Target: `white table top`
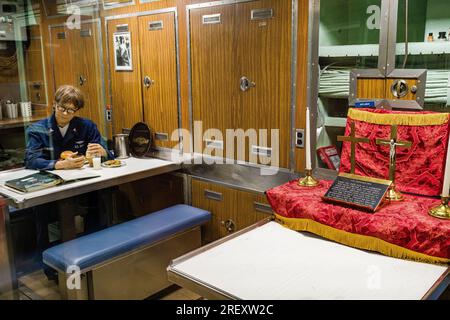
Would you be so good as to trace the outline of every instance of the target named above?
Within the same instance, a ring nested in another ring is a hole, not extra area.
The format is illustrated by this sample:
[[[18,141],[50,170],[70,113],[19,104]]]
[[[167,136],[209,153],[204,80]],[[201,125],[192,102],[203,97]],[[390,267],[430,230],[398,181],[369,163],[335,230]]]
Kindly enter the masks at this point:
[[[9,204],[19,208],[25,208],[70,197],[84,193],[125,183],[172,171],[178,170],[181,166],[181,162],[168,161],[152,158],[138,159],[133,157],[123,160],[127,165],[117,168],[102,168],[98,170],[86,166],[79,170],[94,171],[102,176],[100,177],[62,184],[57,186],[33,192],[24,193],[5,187],[5,181],[22,177],[38,171],[25,169],[0,173],[0,194],[8,198]]]
[[[307,234],[290,230],[274,222],[270,222],[202,252],[186,256],[174,261],[169,268],[169,274],[173,271],[179,276],[207,288],[217,288],[228,296],[243,299],[263,300],[326,299],[421,299],[447,271],[447,267],[398,259],[349,247]]]

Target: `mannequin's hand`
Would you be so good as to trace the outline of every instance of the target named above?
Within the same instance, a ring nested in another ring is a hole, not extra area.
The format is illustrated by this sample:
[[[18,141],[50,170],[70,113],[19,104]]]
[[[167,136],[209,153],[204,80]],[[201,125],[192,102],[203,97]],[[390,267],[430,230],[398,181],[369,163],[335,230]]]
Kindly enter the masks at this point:
[[[107,156],[107,152],[106,151],[100,144],[94,143],[89,143],[88,145],[86,154],[102,156],[102,157],[106,157]]]
[[[80,168],[84,165],[85,159],[85,157],[76,153],[75,153],[68,157],[64,160],[57,161],[55,164],[55,169],[59,170],[62,169],[73,169]]]

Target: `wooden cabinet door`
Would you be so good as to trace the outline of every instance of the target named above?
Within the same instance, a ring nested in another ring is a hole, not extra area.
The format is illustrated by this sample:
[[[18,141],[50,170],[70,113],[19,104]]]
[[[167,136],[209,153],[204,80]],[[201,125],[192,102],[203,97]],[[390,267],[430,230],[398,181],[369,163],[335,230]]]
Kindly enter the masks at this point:
[[[236,220],[236,230],[240,230],[245,228],[257,222],[267,218],[271,217],[273,213],[270,206],[267,201],[266,196],[249,192],[243,191],[238,191],[239,202],[239,206],[237,211]]]
[[[192,206],[208,210],[212,215],[212,219],[209,223],[205,225],[204,230],[203,238],[206,243],[214,241],[236,231],[236,214],[238,203],[237,191],[218,185],[197,180],[192,180]]]
[[[291,19],[291,10],[290,1],[282,0],[263,0],[239,4],[237,12],[236,29],[239,35],[237,47],[238,61],[237,65],[240,77],[246,77],[255,84],[246,91],[239,90],[239,126],[245,129],[267,129],[267,142],[259,138],[258,145],[262,147],[272,147],[272,142],[270,136],[271,129],[279,129],[279,148],[274,143],[272,152],[279,152],[279,166],[288,168],[290,144],[290,103]],[[251,145],[247,147],[246,156],[248,156]],[[268,161],[262,156],[263,163]],[[277,156],[273,155],[274,162]]]
[[[178,121],[178,94],[176,49],[175,18],[174,13],[165,13],[139,17],[141,78],[144,112],[144,120],[150,128],[154,139],[155,145],[159,147],[171,148],[175,146],[179,143],[177,130],[179,126]],[[176,141],[170,141],[173,132],[176,132]]]
[[[129,129],[138,122],[143,121],[142,103],[141,94],[141,81],[139,59],[139,39],[137,18],[133,17],[108,21],[107,27],[108,35],[109,66],[111,78],[112,116],[113,128],[114,134],[122,132],[122,129]],[[121,32],[125,30],[129,30],[124,32],[130,32],[131,44],[132,70],[116,70],[115,61],[114,33]]]
[[[194,137],[199,140],[209,139],[222,140],[225,146],[225,139],[226,129],[236,129],[237,96],[239,88],[239,79],[236,72],[236,62],[235,40],[240,34],[235,28],[235,4],[192,10],[190,16],[191,73],[192,91],[193,121],[202,121],[204,137]],[[223,137],[213,137],[212,132],[206,132],[210,128],[220,129]],[[206,143],[202,142],[202,150],[194,149],[201,154]],[[194,132],[194,136],[201,133]]]
[[[74,62],[77,58],[75,46],[76,45],[75,38],[76,36],[74,32],[63,26],[56,27],[51,27],[51,50],[53,69],[54,89],[51,95],[51,99],[54,100],[54,91],[60,86],[66,84],[76,86],[76,71],[77,67]]]
[[[77,53],[77,58],[75,62],[77,66],[75,75],[77,82],[77,87],[83,92],[85,99],[85,107],[80,111],[80,116],[88,118],[96,123],[100,132],[105,136],[104,103],[102,93],[101,62],[100,64],[100,33],[98,22],[81,23],[81,29],[71,31],[75,34]]]
[[[29,38],[30,45],[26,51],[25,62],[27,82],[28,98],[33,104],[42,105],[47,105],[46,96],[46,84],[44,74],[43,51],[42,52],[40,25],[35,25],[30,27],[30,40]]]

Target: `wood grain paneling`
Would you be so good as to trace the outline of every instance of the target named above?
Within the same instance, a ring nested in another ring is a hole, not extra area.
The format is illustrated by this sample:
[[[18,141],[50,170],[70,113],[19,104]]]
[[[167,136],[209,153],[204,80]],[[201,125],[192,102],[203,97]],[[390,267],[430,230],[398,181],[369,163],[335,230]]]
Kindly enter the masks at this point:
[[[230,234],[222,223],[230,219],[236,222],[236,215],[238,203],[238,196],[236,191],[222,186],[201,181],[196,180],[192,180],[192,205],[209,211],[212,215],[211,221],[206,224],[204,228],[203,240],[206,242],[210,242],[218,239]],[[209,191],[211,191],[221,195],[222,199],[220,200],[212,200],[205,196],[205,192]]]
[[[78,87],[83,93],[85,100],[85,107],[78,112],[79,117],[88,118],[95,122],[103,136],[105,133],[102,94],[102,85],[100,60],[99,53],[99,29],[96,22],[83,22],[80,29],[70,29],[64,26],[59,26],[51,27],[51,45],[53,69],[52,73],[55,92],[60,85],[72,85]],[[91,36],[82,36],[81,31],[90,30]],[[85,79],[83,85],[80,81],[80,77]]]
[[[205,139],[213,139],[212,135],[205,132],[209,129],[218,129],[224,136],[227,130],[236,128],[238,108],[237,96],[239,88],[239,78],[236,67],[236,39],[239,35],[235,27],[235,5],[222,6],[192,10],[190,15],[191,35],[191,62],[193,121],[202,121],[203,130]],[[221,22],[216,24],[202,24],[202,15],[220,14]],[[218,140],[224,140],[224,137],[213,137]],[[201,150],[194,150],[201,153],[204,147],[204,143]],[[195,139],[204,140],[197,136]]]
[[[385,99],[385,79],[383,78],[377,79],[379,78],[357,78],[357,98],[362,99]]]
[[[142,79],[147,76],[155,82],[148,87],[143,86],[144,120],[149,126],[153,135],[153,140],[156,146],[161,147],[172,148],[178,144],[178,133],[176,136],[176,141],[170,141],[173,132],[177,133],[178,123],[178,93],[176,59],[175,16],[174,13],[165,13],[139,17],[140,53]],[[163,25],[161,30],[149,30],[149,24],[161,21]],[[167,134],[169,141],[155,140],[155,133]]]
[[[124,18],[122,19],[108,21],[108,37],[109,63],[111,75],[111,87],[112,91],[110,93],[112,97],[113,123],[114,133],[121,133],[123,128],[131,128],[135,123],[143,121],[142,103],[141,94],[141,80],[139,57],[139,41],[138,26],[136,18]],[[132,51],[133,71],[119,71],[115,70],[113,33],[114,35],[117,25],[124,25],[128,25],[131,36]]]
[[[45,105],[47,104],[46,99],[46,85],[44,75],[43,55],[42,50],[40,33],[36,35],[37,31],[32,31],[33,36],[30,40],[30,45],[25,53],[25,60],[26,76],[28,95],[29,100],[34,104]],[[33,26],[32,30],[39,29],[39,26]]]
[[[274,148],[273,152],[279,152],[279,165],[284,168],[288,167],[289,152],[290,102],[291,14],[291,10],[286,1],[272,0],[263,0],[239,4],[236,8],[237,15],[235,32],[238,36],[236,64],[239,76],[234,82],[239,99],[238,120],[236,124],[239,128],[260,130],[265,129],[268,133],[267,142],[258,141],[258,145],[265,147],[271,147],[270,131],[274,129],[279,130],[280,150]],[[251,11],[256,9],[273,9],[273,17],[261,20],[251,20]],[[257,85],[245,92],[239,90],[238,84],[240,76],[246,76]],[[249,146],[248,144],[246,154],[248,162]]]
[[[76,76],[77,78],[77,85],[83,92],[85,96],[85,106],[83,112],[84,116],[95,122],[102,133],[104,134],[104,127],[105,123],[104,114],[104,104],[102,92],[101,64],[99,54],[100,50],[99,43],[99,25],[96,23],[87,23],[82,25],[81,30],[74,30],[75,33],[78,40],[77,45],[78,50],[76,56],[76,60],[79,65]],[[80,77],[85,79],[83,85],[80,81]],[[82,33],[86,35],[89,31],[90,36],[82,36]]]
[[[270,216],[271,214],[259,212],[255,208],[255,203],[261,203],[268,204],[265,195],[257,194],[249,192],[237,190],[216,184],[192,179],[192,205],[206,210],[210,211],[212,215],[212,220],[204,227],[204,242],[210,242],[219,239],[231,233],[242,229]],[[210,191],[221,196],[221,200],[213,200],[204,195]],[[229,232],[223,224],[228,220],[232,220],[234,224],[234,230]]]

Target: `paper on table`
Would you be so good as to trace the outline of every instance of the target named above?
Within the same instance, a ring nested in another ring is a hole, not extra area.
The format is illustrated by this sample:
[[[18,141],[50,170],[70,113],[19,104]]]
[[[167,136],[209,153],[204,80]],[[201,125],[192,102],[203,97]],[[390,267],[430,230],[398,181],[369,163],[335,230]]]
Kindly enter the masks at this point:
[[[83,169],[74,169],[70,170],[58,170],[48,171],[58,176],[66,182],[91,178],[99,177],[102,175],[97,172],[93,172],[89,170]]]

